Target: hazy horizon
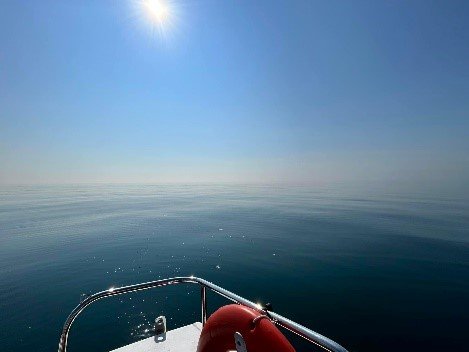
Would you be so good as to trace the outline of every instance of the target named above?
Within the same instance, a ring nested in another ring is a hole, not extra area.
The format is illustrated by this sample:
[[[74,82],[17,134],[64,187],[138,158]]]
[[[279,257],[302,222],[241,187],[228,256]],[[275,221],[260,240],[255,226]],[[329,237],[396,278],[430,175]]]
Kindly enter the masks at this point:
[[[133,1],[30,2],[6,0],[0,6],[0,184],[151,183],[237,183],[388,188],[403,191],[469,194],[469,20],[469,3],[462,1],[440,2],[415,1],[379,2],[372,1],[336,2],[306,1],[171,1],[171,20],[155,30]]]

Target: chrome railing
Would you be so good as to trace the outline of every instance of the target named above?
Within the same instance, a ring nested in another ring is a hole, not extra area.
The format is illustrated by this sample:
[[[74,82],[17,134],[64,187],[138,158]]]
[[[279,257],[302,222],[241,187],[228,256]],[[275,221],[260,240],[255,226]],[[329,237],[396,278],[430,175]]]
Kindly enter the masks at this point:
[[[58,352],[67,352],[68,335],[74,321],[81,312],[87,307],[93,303],[103,298],[134,292],[170,285],[185,283],[194,283],[201,285],[201,316],[202,324],[205,324],[207,317],[207,288],[231,301],[254,309],[264,314],[268,315],[272,322],[292,332],[310,342],[330,352],[347,352],[347,350],[334,341],[301,325],[290,320],[272,311],[267,311],[261,306],[216,285],[203,279],[191,276],[192,277],[179,277],[160,280],[117,288],[113,288],[88,296],[71,312],[66,321],[63,328],[59,343]]]

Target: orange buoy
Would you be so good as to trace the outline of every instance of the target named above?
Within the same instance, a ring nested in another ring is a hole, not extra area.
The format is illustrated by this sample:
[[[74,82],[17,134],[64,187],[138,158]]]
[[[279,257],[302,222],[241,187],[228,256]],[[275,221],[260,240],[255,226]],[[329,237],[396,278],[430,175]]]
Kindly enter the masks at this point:
[[[197,352],[219,352],[236,351],[235,338],[235,333],[240,333],[244,341],[248,352],[295,352],[295,350],[286,338],[270,320],[267,316],[263,315],[255,310],[242,305],[232,304],[220,308],[210,316],[203,328],[200,337],[198,345]]]

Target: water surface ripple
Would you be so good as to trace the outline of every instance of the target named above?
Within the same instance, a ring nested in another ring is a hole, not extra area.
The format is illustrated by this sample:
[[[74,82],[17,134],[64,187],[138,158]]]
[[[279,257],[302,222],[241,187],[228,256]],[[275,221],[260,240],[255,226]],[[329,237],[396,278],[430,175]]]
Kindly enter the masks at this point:
[[[272,302],[276,311],[336,340],[351,351],[371,351],[420,350],[424,351],[461,350],[469,343],[469,204],[463,200],[404,195],[357,196],[334,191],[291,187],[229,186],[70,185],[66,186],[13,186],[0,188],[0,351],[56,351],[61,327],[67,315],[79,301],[80,294],[98,291],[112,286],[136,283],[167,277],[193,274],[208,279],[253,301]],[[166,288],[103,301],[86,311],[77,321],[70,337],[70,351],[105,351],[147,336],[151,321],[160,314],[167,314],[170,329],[199,319],[199,291],[192,286]],[[210,310],[223,301],[209,295]]]

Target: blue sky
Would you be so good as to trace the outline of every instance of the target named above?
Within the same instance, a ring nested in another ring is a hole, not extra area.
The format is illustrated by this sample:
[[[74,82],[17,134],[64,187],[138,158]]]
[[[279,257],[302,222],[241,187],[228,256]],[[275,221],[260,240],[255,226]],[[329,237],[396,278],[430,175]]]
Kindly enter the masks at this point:
[[[247,182],[328,184],[335,183],[396,183],[433,186],[444,183],[457,188],[468,184],[469,178],[469,1],[312,1],[172,0],[177,19],[163,37],[153,32],[150,24],[137,14],[135,0],[28,1],[2,0],[0,4],[0,183],[151,182]]]

